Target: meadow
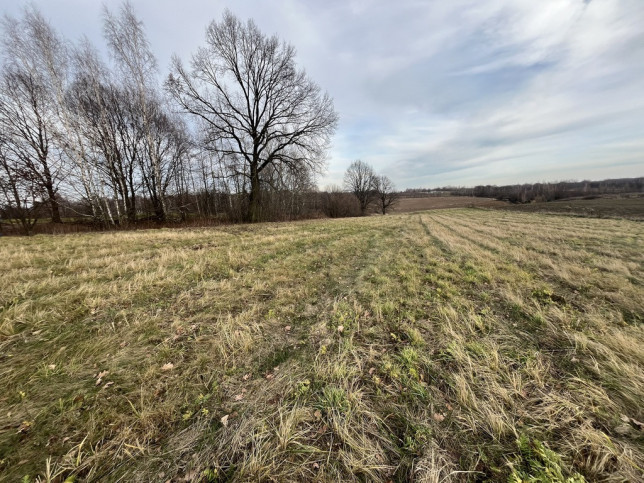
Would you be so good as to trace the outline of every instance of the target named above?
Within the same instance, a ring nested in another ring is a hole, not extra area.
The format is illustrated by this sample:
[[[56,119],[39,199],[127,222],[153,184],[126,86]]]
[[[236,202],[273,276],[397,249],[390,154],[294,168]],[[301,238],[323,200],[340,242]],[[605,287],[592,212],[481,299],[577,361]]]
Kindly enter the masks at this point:
[[[644,474],[644,226],[641,222],[480,209],[457,209],[359,218],[185,229],[0,238],[0,480],[11,481],[503,481],[642,481]]]
[[[574,216],[605,218],[621,218],[639,221],[644,221],[644,195],[637,193],[623,196],[615,195],[608,195],[595,197],[566,199],[549,202],[540,202],[521,204],[507,204],[503,208],[516,211],[534,212],[558,214],[564,214]]]

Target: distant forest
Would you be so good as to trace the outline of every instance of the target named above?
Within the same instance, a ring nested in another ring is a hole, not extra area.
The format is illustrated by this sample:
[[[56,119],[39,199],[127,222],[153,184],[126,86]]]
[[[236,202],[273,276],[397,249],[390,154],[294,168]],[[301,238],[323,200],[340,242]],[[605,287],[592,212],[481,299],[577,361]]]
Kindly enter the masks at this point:
[[[431,196],[467,196],[493,198],[514,203],[525,203],[534,201],[545,202],[569,198],[582,198],[591,199],[599,196],[638,193],[644,193],[644,177],[628,178],[610,179],[599,181],[564,181],[549,183],[520,184],[499,186],[493,185],[480,185],[468,188],[464,187],[444,187],[432,189],[421,188],[415,189],[407,189],[402,195],[406,197]]]

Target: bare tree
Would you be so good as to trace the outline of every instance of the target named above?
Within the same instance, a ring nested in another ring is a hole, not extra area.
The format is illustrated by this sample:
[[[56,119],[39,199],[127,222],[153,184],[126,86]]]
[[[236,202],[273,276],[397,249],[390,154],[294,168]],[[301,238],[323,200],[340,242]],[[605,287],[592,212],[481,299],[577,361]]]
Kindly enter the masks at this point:
[[[110,81],[96,76],[89,70],[79,72],[67,95],[67,106],[76,113],[77,131],[81,132],[87,146],[86,154],[99,178],[94,184],[101,185],[95,192],[97,210],[101,212],[102,221],[113,221],[110,207],[102,192],[102,186],[107,185],[115,201],[116,217],[120,222],[123,216],[128,222],[136,221],[136,194],[140,184],[138,180],[138,168],[143,150],[141,144],[143,134],[138,121],[138,110],[129,95]]]
[[[144,172],[144,184],[150,197],[157,220],[164,221],[167,215],[166,194],[165,189],[168,185],[168,180],[164,179],[167,174],[174,171],[164,171],[164,162],[159,133],[166,127],[160,127],[158,123],[166,124],[167,116],[163,111],[163,103],[158,91],[157,63],[146,37],[142,22],[136,16],[130,3],[126,1],[122,5],[118,15],[113,14],[105,5],[103,14],[105,38],[121,75],[120,79],[123,86],[133,98],[133,103],[137,107],[141,129],[144,135],[144,156],[140,158],[143,162],[140,167]]]
[[[397,203],[399,199],[399,196],[392,181],[385,175],[375,176],[375,191],[378,203],[379,209],[383,215]]]
[[[376,176],[372,167],[368,164],[360,160],[357,160],[351,163],[344,176],[344,186],[346,190],[354,194],[358,201],[360,209],[360,214],[364,216],[369,206],[374,200],[376,196]]]
[[[301,70],[297,70],[295,63],[295,49],[274,36],[266,37],[251,20],[244,24],[227,10],[221,22],[213,21],[207,29],[206,44],[192,58],[192,71],[188,72],[176,56],[173,60],[173,71],[166,83],[168,90],[185,111],[201,119],[205,128],[205,144],[208,149],[222,154],[236,175],[243,177],[249,185],[247,219],[256,222],[260,216],[261,173],[270,166],[297,172],[304,168],[311,171],[319,171],[323,164],[323,157],[338,120],[331,98]]]
[[[6,15],[2,21],[3,72],[0,81],[0,128],[5,136],[5,144],[22,166],[21,170],[32,182],[37,183],[50,208],[52,222],[61,223],[58,191],[63,175],[63,158],[54,141],[58,123],[58,106],[56,100],[57,78],[52,74],[53,64],[64,65],[63,45],[37,11],[32,8],[25,10],[22,18],[16,19]]]
[[[0,81],[0,128],[6,137],[7,148],[12,154],[15,160],[21,164],[20,172],[38,185],[50,208],[52,221],[57,224],[62,222],[60,214],[58,192],[62,176],[60,157],[54,148],[52,140],[52,113],[46,89],[38,80],[26,72],[5,70]]]

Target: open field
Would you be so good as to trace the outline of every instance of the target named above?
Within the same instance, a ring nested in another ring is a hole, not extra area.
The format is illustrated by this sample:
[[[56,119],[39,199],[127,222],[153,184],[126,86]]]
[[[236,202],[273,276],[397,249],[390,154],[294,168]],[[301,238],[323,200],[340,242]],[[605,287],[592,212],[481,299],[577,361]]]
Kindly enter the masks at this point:
[[[453,480],[570,481],[642,481],[644,472],[644,225],[634,221],[568,217],[492,210],[461,210],[207,229],[166,230],[0,239],[0,480],[63,478],[74,474],[78,481],[449,481]]]
[[[497,200],[489,198],[485,198],[462,196],[433,196],[429,197],[408,198],[404,197],[398,200],[391,211],[397,213],[440,209],[455,208],[471,208],[475,207],[488,208],[499,208],[508,206],[507,202]]]
[[[600,197],[593,199],[581,199],[559,200],[545,203],[509,204],[504,207],[509,210],[529,212],[535,212],[573,215],[580,216],[604,218],[621,218],[644,221],[644,195],[635,195],[630,197],[610,196]]]

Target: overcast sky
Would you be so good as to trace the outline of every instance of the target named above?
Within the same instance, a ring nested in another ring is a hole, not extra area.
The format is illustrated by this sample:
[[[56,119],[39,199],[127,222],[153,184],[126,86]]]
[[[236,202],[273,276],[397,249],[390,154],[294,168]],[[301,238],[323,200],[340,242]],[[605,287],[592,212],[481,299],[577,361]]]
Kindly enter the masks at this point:
[[[574,179],[644,176],[644,0],[516,0],[356,1],[130,0],[145,26],[164,78],[173,52],[186,60],[203,43],[206,25],[228,8],[242,19],[252,18],[266,34],[276,34],[297,48],[297,63],[334,98],[340,121],[329,156],[327,175],[318,184],[341,183],[343,172],[353,159],[362,159],[393,179],[399,188],[453,185],[499,184]],[[103,45],[100,0],[36,0],[32,1],[60,32],[73,41],[86,34],[96,45]],[[21,0],[0,0],[1,10],[14,16],[20,13]],[[108,8],[117,9],[121,2],[107,0]]]

